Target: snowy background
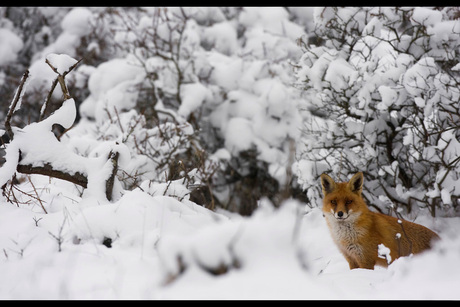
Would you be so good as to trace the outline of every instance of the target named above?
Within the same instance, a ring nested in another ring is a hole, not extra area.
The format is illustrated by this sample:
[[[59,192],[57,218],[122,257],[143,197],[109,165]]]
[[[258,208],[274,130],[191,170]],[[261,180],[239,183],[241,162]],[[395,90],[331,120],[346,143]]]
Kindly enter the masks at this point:
[[[0,184],[4,187],[0,202],[0,299],[450,299],[460,299],[460,220],[456,204],[458,189],[457,153],[460,149],[454,111],[448,119],[437,117],[442,111],[458,109],[457,65],[460,27],[455,9],[405,8],[402,13],[391,7],[379,13],[395,25],[399,14],[410,14],[410,26],[421,27],[432,36],[428,42],[419,37],[418,45],[410,45],[408,36],[394,41],[392,35],[372,9],[278,8],[118,8],[0,8],[0,81],[4,119],[21,76],[27,68],[31,73],[13,117],[14,140],[3,146],[5,160],[0,170]],[[364,170],[370,179],[366,194],[383,210],[396,207],[400,215],[436,231],[442,239],[433,249],[422,254],[398,259],[387,268],[349,270],[348,264],[333,243],[322,215],[318,175],[325,170],[341,180],[357,170]],[[410,105],[421,110],[397,129],[394,139],[404,146],[406,160],[378,160],[381,136],[390,122],[395,125]],[[15,173],[17,164],[41,166],[47,163],[68,173],[83,173],[88,181],[87,188],[46,176]],[[337,19],[355,18],[363,41],[340,43],[324,28],[335,29]],[[44,61],[48,60],[61,74],[83,57],[82,62],[65,77],[72,97],[64,101],[58,85],[49,100],[52,110],[47,113],[42,107],[56,75]],[[407,165],[436,179],[427,189],[400,184],[397,173]],[[109,152],[118,152],[118,170],[111,201],[106,199],[105,182],[112,170]],[[435,142],[418,148],[420,131],[409,125],[420,119],[432,135],[440,135]],[[348,117],[336,110],[338,93],[348,99]],[[202,202],[193,194],[197,187],[207,187],[213,194]],[[423,201],[408,210],[403,200],[416,196]],[[331,140],[341,140],[343,156],[336,153]],[[437,200],[436,211],[424,204]],[[256,183],[247,179],[257,169]],[[248,196],[256,205],[248,212]],[[44,26],[33,15],[48,20]],[[292,193],[300,188],[304,197]],[[380,195],[382,186],[390,192]],[[318,114],[323,106],[328,114]]]

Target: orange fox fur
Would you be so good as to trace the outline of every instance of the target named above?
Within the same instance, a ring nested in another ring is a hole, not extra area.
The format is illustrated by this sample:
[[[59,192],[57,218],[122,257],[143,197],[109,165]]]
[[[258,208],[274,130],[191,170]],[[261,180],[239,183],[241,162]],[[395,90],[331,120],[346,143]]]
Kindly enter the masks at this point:
[[[321,174],[321,181],[324,198],[322,210],[334,241],[348,262],[350,269],[359,268],[374,269],[375,264],[385,266],[400,257],[418,253],[430,248],[433,239],[439,239],[438,235],[429,229],[421,225],[379,213],[370,211],[362,197],[363,174],[359,172],[352,177],[349,182],[336,183],[328,174]],[[390,257],[387,259],[378,257],[378,246],[381,244],[390,249]]]

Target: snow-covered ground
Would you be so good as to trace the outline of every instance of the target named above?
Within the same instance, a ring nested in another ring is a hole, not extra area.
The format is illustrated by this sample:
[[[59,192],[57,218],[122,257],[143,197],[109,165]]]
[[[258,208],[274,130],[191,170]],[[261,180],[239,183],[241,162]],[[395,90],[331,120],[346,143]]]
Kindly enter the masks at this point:
[[[152,196],[139,190],[128,192],[116,203],[102,202],[90,197],[81,199],[65,192],[66,183],[49,182],[45,177],[32,177],[35,186],[43,186],[38,192],[48,215],[38,203],[16,206],[10,203],[0,203],[0,244],[2,251],[0,262],[0,298],[5,299],[450,299],[460,299],[460,269],[457,264],[460,256],[460,218],[417,219],[416,221],[438,232],[443,239],[434,249],[423,254],[398,259],[387,268],[349,270],[348,265],[333,243],[319,207],[311,209],[296,201],[286,201],[281,208],[275,209],[264,199],[253,216],[245,218],[221,212],[214,213],[185,199],[181,201],[168,196]],[[25,191],[33,192],[33,187],[27,182],[19,186]],[[227,268],[225,274],[210,273],[221,267]],[[112,240],[109,248],[107,237]]]

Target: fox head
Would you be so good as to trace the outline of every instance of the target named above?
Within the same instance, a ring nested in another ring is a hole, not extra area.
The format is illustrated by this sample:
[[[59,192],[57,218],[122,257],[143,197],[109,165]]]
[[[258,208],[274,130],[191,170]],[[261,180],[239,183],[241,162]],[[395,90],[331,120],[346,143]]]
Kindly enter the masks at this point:
[[[321,174],[321,184],[324,197],[323,200],[323,214],[328,218],[333,217],[338,221],[342,221],[346,220],[351,221],[356,217],[357,217],[366,210],[368,210],[367,206],[361,196],[363,184],[363,172],[358,172],[347,182],[337,183],[329,176],[326,174]]]

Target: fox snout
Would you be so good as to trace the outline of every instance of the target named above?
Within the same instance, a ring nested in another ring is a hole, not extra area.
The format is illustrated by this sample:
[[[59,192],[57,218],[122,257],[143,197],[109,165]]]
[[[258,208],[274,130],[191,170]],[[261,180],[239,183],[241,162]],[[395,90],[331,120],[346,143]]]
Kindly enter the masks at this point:
[[[339,220],[344,220],[348,218],[351,212],[340,210],[336,210],[335,212],[332,208],[331,212],[336,219]]]
[[[347,217],[347,213],[346,216],[343,211],[338,211],[335,215],[336,218],[339,219],[343,219]]]

